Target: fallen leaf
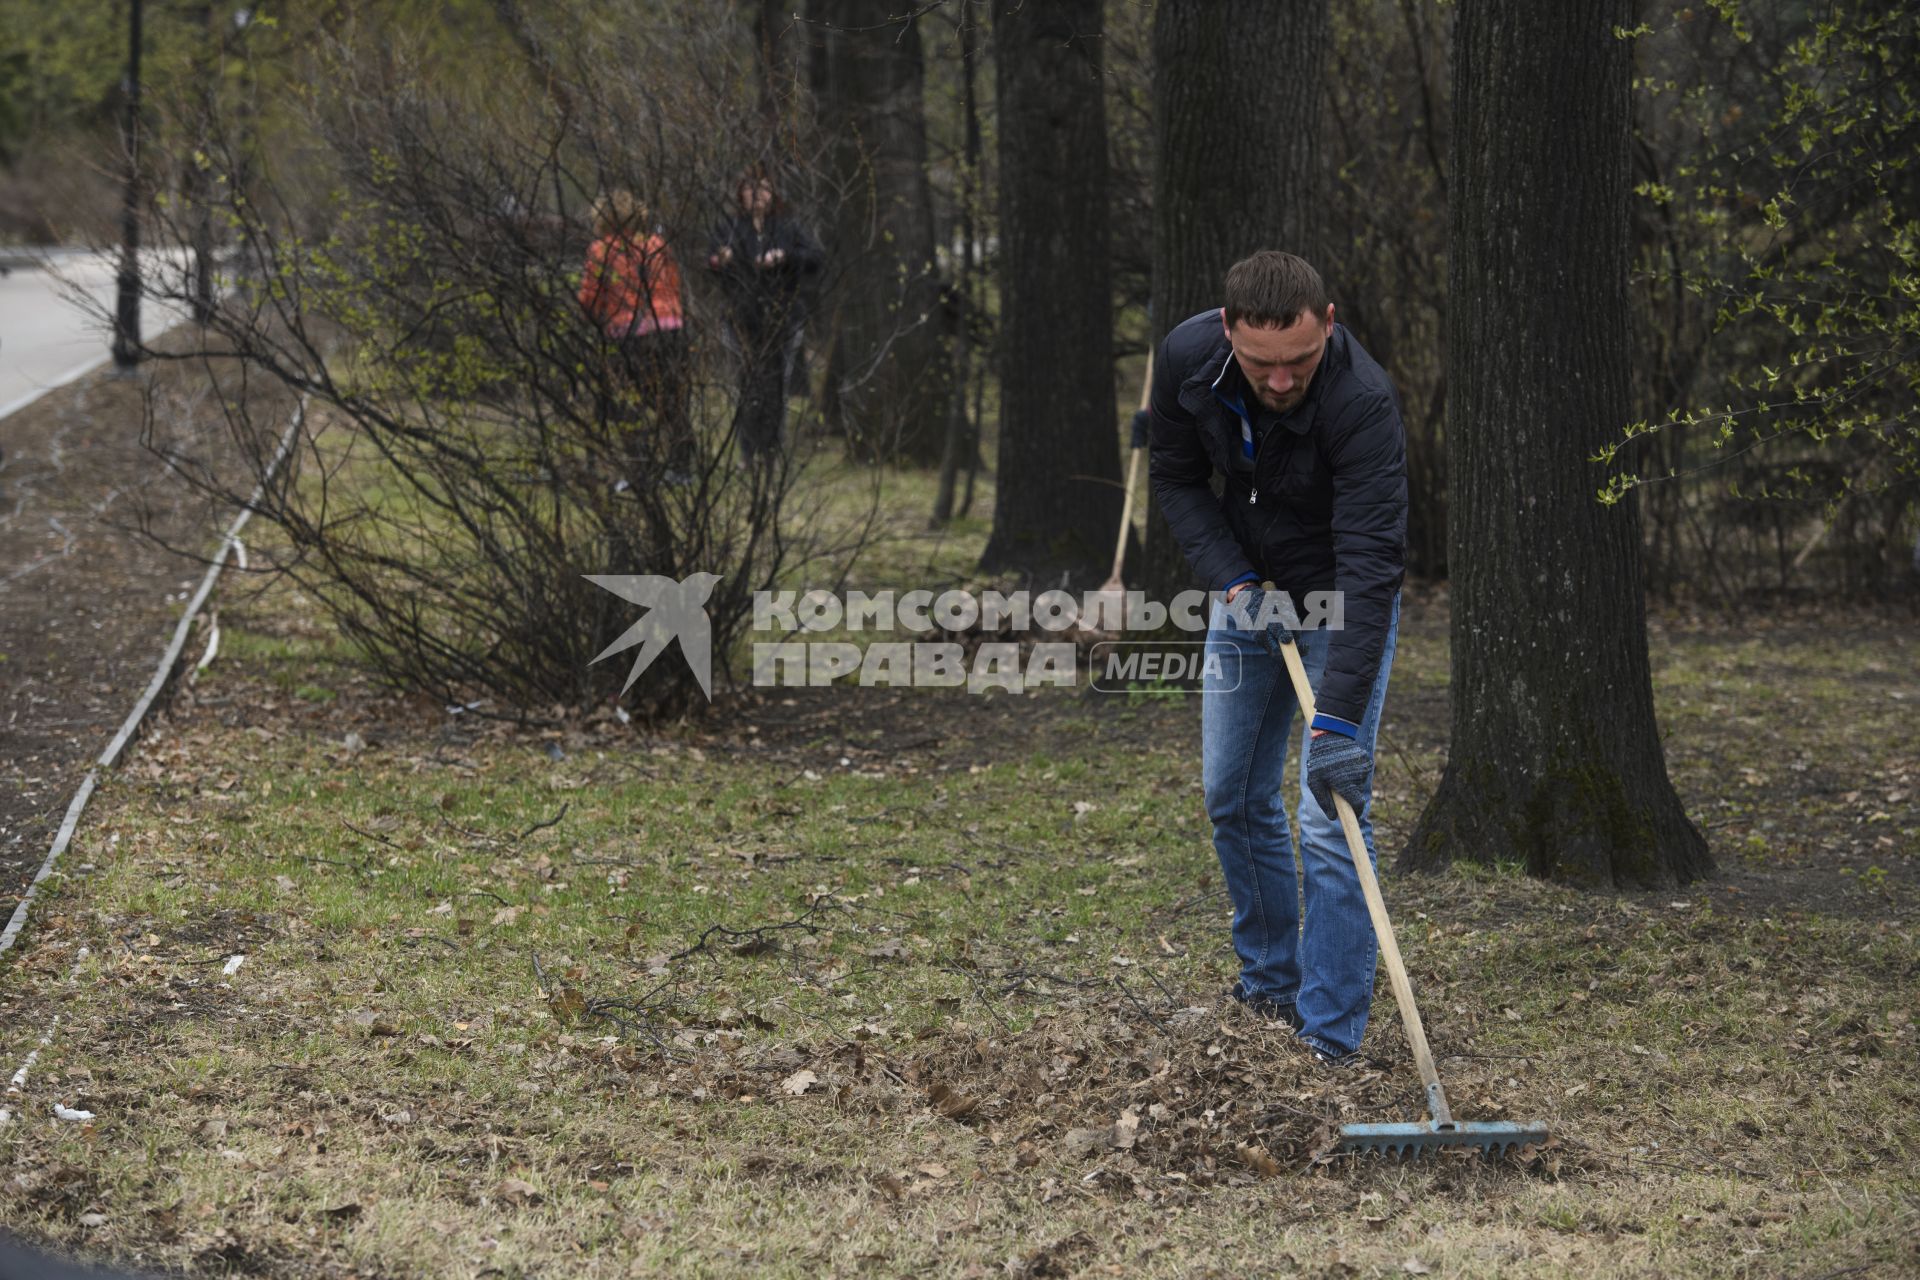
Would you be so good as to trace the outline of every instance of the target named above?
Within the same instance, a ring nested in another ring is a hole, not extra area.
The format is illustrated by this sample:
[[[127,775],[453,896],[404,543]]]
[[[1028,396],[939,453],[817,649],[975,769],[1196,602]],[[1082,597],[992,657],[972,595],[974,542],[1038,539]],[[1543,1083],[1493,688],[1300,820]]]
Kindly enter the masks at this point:
[[[935,1109],[943,1116],[950,1119],[959,1120],[976,1112],[981,1104],[978,1099],[962,1094],[942,1083],[936,1083],[928,1088],[928,1097]]]
[[[1401,1269],[1404,1273],[1412,1275],[1424,1275],[1431,1274],[1431,1269],[1416,1256],[1410,1256],[1401,1263]]]
[[[1101,1128],[1088,1128],[1070,1129],[1066,1134],[1063,1141],[1069,1155],[1082,1158],[1110,1146],[1113,1130],[1110,1126]]]
[[[510,1177],[502,1180],[494,1189],[494,1198],[504,1205],[515,1206],[523,1206],[541,1203],[542,1197],[537,1188],[530,1183],[520,1179]]]
[[[818,1076],[811,1070],[802,1069],[785,1078],[781,1083],[782,1091],[791,1096],[799,1096],[805,1094],[810,1087],[818,1083]]]
[[[392,1023],[372,1011],[364,1010],[351,1015],[350,1020],[354,1026],[370,1036],[377,1037],[391,1037],[400,1035],[399,1029]]]
[[[1279,1163],[1262,1145],[1244,1145],[1236,1148],[1236,1153],[1245,1165],[1264,1177],[1276,1177],[1282,1172]]]
[[[1130,1150],[1135,1144],[1140,1123],[1140,1116],[1131,1109],[1125,1109],[1114,1124],[1111,1136],[1111,1144],[1115,1149]]]

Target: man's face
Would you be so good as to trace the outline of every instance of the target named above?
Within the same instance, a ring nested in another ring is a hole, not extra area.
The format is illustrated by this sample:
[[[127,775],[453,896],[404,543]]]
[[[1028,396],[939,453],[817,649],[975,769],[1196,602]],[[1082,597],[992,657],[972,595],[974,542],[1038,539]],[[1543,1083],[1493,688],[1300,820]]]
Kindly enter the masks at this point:
[[[1290,327],[1257,327],[1242,321],[1227,328],[1226,332],[1235,357],[1260,404],[1271,411],[1285,413],[1303,400],[1325,351],[1333,323],[1333,308],[1330,303],[1324,317],[1303,312]]]

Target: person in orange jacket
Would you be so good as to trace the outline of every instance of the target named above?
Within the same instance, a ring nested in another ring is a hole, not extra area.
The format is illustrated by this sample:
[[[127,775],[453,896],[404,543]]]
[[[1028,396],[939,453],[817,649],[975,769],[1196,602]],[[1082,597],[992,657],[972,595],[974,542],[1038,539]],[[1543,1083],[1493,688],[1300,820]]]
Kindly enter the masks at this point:
[[[632,389],[652,412],[658,448],[633,459],[663,465],[664,479],[684,483],[692,467],[692,432],[689,405],[691,372],[679,265],[659,231],[647,231],[648,209],[630,191],[613,190],[596,202],[593,212],[596,239],[590,244],[578,294],[579,302],[612,344],[616,384]],[[622,487],[644,477],[636,475],[621,482]]]

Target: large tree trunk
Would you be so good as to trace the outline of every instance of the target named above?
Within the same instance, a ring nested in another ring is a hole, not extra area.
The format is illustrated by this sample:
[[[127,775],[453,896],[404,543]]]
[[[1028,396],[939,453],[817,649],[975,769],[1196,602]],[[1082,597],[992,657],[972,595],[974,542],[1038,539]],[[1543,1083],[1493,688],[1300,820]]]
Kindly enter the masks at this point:
[[[1637,515],[1631,500],[1609,508],[1595,498],[1601,474],[1589,460],[1629,417],[1628,174],[1630,43],[1614,33],[1631,22],[1632,0],[1462,0],[1456,32],[1450,230],[1447,451],[1451,484],[1452,736],[1449,766],[1402,859],[1416,869],[1457,860],[1522,863],[1534,875],[1600,886],[1648,886],[1688,881],[1712,869],[1704,839],[1687,818],[1666,774],[1654,712],[1645,629]]]
[[[734,0],[754,43],[758,73],[758,106],[776,140],[785,142],[784,133],[791,121],[793,103],[808,86],[805,62],[806,46],[790,0]]]
[[[955,32],[960,45],[963,141],[956,228],[961,248],[955,264],[954,294],[959,312],[952,343],[952,384],[936,497],[929,527],[942,529],[953,517],[956,488],[963,462],[970,472],[978,466],[980,425],[969,411],[970,376],[975,356],[973,337],[983,311],[979,295],[983,279],[977,211],[983,142],[978,97],[978,28],[963,11]]]
[[[857,458],[936,464],[943,444],[948,375],[927,156],[922,43],[917,21],[900,18],[889,0],[815,0],[822,50],[823,122],[837,140],[833,164],[843,195],[828,247],[832,320],[825,409]]]
[[[1161,0],[1155,11],[1152,39],[1154,148],[1152,334],[1155,347],[1168,330],[1196,313],[1219,304],[1224,277],[1232,263],[1260,249],[1284,249],[1314,261],[1322,249],[1316,219],[1320,193],[1321,69],[1328,55],[1330,27],[1326,0],[1290,0],[1286,3],[1229,4],[1208,0]],[[1163,601],[1197,584],[1155,501],[1150,503],[1144,552],[1128,583]]]
[[[1100,48],[1101,0],[998,0],[994,20],[999,175],[1001,415],[993,530],[982,560],[983,569],[1072,570],[1097,581],[1117,529],[1122,497],[1112,364],[1112,308],[1109,271],[1108,164]]]

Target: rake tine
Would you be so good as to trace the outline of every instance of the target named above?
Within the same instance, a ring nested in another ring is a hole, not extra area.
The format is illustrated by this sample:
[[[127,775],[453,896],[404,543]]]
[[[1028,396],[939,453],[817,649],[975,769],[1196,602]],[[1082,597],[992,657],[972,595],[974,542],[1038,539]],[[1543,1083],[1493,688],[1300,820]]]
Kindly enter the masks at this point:
[[[1347,1125],[1341,1130],[1342,1151],[1376,1154],[1397,1159],[1417,1158],[1431,1152],[1453,1149],[1471,1149],[1498,1158],[1526,1146],[1547,1142],[1548,1135],[1544,1125],[1478,1121],[1424,1122]]]

